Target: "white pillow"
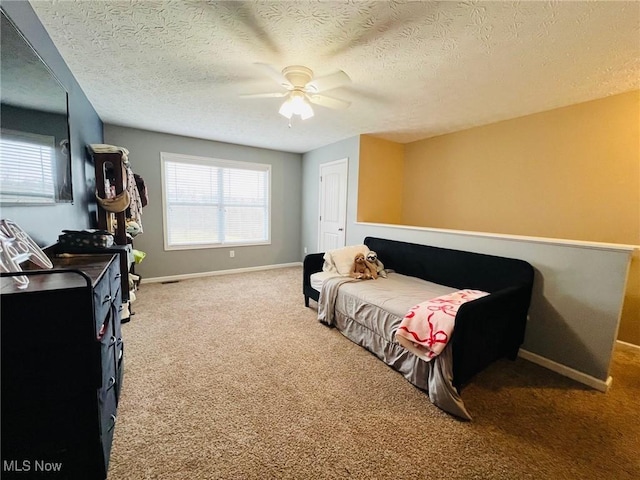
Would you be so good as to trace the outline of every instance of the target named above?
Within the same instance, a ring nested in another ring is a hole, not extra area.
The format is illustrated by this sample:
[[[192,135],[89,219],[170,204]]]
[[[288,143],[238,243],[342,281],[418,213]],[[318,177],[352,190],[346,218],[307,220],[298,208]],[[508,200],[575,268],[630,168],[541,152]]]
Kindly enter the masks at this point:
[[[343,247],[336,249],[327,251],[324,256],[324,260],[323,271],[337,273],[341,275],[348,275],[351,271],[356,253],[362,253],[365,255],[369,252],[369,248],[365,245],[356,245]]]

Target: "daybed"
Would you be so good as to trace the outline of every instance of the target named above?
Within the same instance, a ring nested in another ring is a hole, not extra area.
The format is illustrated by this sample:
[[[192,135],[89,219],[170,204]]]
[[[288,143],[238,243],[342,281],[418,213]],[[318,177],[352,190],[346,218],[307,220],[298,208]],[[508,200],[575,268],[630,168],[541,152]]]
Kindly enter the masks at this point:
[[[388,273],[387,277],[374,280],[354,280],[343,274],[327,272],[326,260],[331,261],[331,252],[310,254],[305,257],[303,264],[303,291],[307,308],[310,298],[318,302],[318,317],[321,322],[337,328],[346,337],[375,354],[380,359],[399,372],[415,386],[428,392],[431,401],[440,408],[460,418],[471,420],[459,392],[475,375],[500,358],[515,359],[524,336],[534,276],[532,265],[521,260],[378,238],[366,237],[362,247],[375,251]],[[463,289],[470,289],[488,292],[486,296],[462,304],[457,311],[454,329],[442,353],[429,361],[421,359],[399,344],[395,334],[404,316],[410,308],[423,301]]]

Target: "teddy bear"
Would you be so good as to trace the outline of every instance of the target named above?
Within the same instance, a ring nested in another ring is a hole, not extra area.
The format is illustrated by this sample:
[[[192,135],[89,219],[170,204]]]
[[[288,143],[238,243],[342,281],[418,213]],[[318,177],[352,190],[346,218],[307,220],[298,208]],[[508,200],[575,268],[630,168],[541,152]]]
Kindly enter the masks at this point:
[[[376,274],[383,278],[387,278],[387,273],[384,268],[384,264],[379,260],[375,251],[369,251],[367,254],[365,259],[369,266],[372,271],[376,272]]]
[[[369,264],[366,261],[364,253],[359,253],[355,255],[355,256],[353,265],[350,274],[351,277],[358,279],[373,279],[377,278],[377,273],[375,268],[371,268]]]

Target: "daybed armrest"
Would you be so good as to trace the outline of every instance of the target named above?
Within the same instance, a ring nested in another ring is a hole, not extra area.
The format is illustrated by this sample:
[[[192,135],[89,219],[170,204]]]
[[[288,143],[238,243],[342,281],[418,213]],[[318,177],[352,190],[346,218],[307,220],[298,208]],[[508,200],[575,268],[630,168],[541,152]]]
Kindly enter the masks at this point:
[[[310,278],[313,273],[322,271],[324,260],[324,252],[305,255],[303,262],[303,292],[305,299],[305,306],[309,308],[309,298],[311,298],[317,302],[319,299],[319,293],[311,287]]]
[[[505,288],[489,295],[463,304],[458,311],[451,341],[453,360],[453,385],[459,390],[471,380],[473,376],[495,361],[503,357],[515,359],[521,344],[523,343],[531,292],[531,287],[527,285]]]

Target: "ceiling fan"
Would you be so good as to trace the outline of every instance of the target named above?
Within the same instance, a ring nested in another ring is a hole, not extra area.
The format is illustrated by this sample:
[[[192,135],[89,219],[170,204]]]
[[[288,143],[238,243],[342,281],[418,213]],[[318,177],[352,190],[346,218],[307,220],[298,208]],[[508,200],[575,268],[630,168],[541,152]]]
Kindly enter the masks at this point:
[[[312,117],[314,113],[310,103],[333,109],[343,109],[349,106],[350,102],[321,94],[321,92],[337,88],[350,83],[350,77],[342,71],[316,78],[313,77],[313,71],[307,67],[299,65],[287,66],[280,72],[271,65],[262,63],[255,64],[287,91],[281,92],[250,94],[240,95],[244,98],[270,98],[287,97],[278,112],[290,120],[293,115],[299,115],[303,120]]]

